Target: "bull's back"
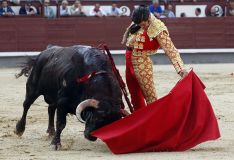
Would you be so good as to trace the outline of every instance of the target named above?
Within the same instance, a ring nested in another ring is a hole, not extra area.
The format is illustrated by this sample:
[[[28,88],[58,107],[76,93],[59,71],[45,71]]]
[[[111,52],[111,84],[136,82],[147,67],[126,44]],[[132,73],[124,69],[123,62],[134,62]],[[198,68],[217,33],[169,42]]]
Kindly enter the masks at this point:
[[[64,78],[63,77],[66,73],[68,71],[73,69],[73,67],[71,59],[74,53],[69,48],[65,47],[57,47],[55,48],[51,48],[44,51],[40,54],[34,67],[35,67],[35,73],[33,74],[37,74],[37,79],[40,91],[43,92],[47,91],[48,92],[52,92],[50,91],[56,92],[59,88],[60,81]]]
[[[37,59],[35,67],[35,72],[38,76],[37,80],[39,83],[39,87],[42,92],[46,91],[51,92],[49,91],[57,92],[64,78],[68,72],[73,73],[69,77],[70,79],[75,81],[76,78],[83,76],[90,73],[94,71],[98,71],[103,70],[107,71],[111,69],[110,65],[108,62],[107,58],[99,49],[83,46],[73,46],[71,47],[54,47],[47,49],[40,54]]]

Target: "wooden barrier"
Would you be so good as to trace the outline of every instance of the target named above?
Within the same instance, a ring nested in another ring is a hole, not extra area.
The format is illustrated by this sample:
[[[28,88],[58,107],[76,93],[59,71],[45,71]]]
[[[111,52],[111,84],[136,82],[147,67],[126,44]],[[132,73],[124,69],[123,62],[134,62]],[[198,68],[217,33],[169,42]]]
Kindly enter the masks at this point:
[[[126,47],[120,44],[124,30],[130,23],[130,17],[122,17],[118,18],[112,17],[99,18],[91,17],[69,17],[50,20],[39,17],[11,17],[9,18],[0,18],[0,52],[27,51],[40,51],[45,49],[48,44],[53,44],[67,46],[81,44],[96,46],[101,43],[107,43],[111,49],[123,49]],[[234,48],[234,21],[232,17],[225,17],[221,18],[192,18],[162,19],[168,27],[173,41],[177,48]]]

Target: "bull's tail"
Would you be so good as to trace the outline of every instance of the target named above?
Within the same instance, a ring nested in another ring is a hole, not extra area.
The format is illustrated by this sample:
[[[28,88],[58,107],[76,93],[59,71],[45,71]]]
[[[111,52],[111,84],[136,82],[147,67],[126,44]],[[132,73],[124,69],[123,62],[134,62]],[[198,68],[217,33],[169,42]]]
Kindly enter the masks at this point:
[[[27,77],[29,76],[34,65],[36,61],[36,58],[28,58],[27,62],[23,63],[21,67],[23,68],[21,69],[20,73],[16,74],[15,77],[18,78],[22,76],[23,74],[26,78]]]

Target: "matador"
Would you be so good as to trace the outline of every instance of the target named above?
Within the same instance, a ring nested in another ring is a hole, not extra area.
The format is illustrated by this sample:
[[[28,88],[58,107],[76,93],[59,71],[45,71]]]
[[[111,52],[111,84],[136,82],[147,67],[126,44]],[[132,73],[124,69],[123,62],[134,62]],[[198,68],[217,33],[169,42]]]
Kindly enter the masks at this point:
[[[153,78],[153,64],[150,56],[156,54],[157,50],[161,47],[169,58],[175,69],[178,74],[183,77],[188,73],[184,68],[184,64],[182,60],[178,51],[174,45],[169,35],[168,29],[162,21],[158,19],[152,14],[149,13],[146,7],[140,7],[134,11],[132,15],[132,19],[133,23],[128,27],[125,33],[122,43],[126,43],[127,48],[126,53],[126,80],[131,97],[131,101],[133,105],[135,110],[136,110],[153,102],[157,99],[155,84]]]

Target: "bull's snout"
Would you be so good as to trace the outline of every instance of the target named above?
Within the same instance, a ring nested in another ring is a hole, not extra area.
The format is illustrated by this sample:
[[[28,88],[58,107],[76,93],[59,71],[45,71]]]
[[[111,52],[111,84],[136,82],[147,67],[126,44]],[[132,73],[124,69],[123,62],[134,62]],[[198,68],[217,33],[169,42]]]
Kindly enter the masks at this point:
[[[88,131],[84,131],[84,134],[85,138],[91,141],[96,141],[97,139],[98,138],[94,137],[90,134],[92,132]]]

